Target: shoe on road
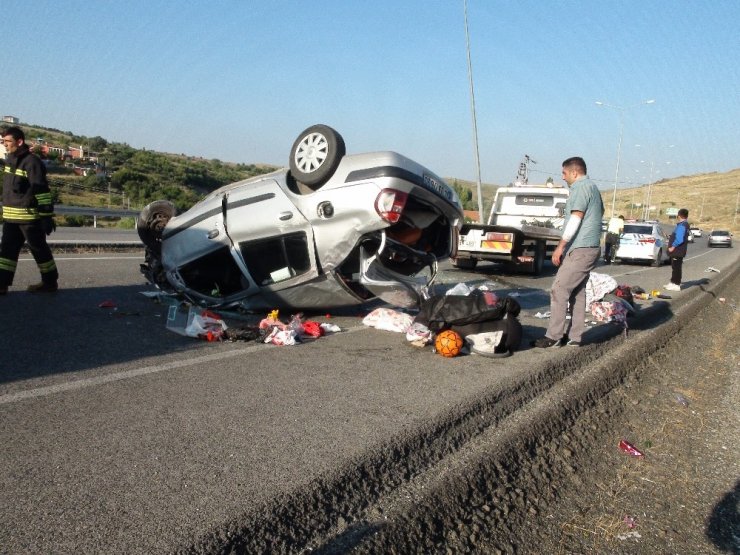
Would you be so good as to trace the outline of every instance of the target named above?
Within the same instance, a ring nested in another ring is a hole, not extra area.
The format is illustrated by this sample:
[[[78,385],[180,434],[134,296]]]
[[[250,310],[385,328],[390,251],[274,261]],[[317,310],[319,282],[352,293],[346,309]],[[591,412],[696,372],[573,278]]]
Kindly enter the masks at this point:
[[[544,336],[538,339],[531,342],[530,345],[534,347],[541,348],[562,347],[563,343],[561,339],[556,340],[551,338]]]
[[[670,291],[679,291],[681,290],[681,286],[673,283],[672,282],[667,284],[663,288]]]
[[[582,342],[581,341],[577,341],[569,338],[566,334],[561,340],[561,344],[567,346],[577,347],[581,347],[582,346]]]
[[[38,292],[56,292],[58,289],[58,285],[55,283],[46,283],[42,282],[40,283],[34,284],[27,286],[27,291],[35,293]]]

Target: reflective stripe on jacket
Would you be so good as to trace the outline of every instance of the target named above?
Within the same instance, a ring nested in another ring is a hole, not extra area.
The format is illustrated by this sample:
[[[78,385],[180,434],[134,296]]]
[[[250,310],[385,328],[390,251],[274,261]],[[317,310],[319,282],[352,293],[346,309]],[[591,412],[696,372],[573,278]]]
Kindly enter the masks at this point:
[[[3,192],[2,197],[3,205],[2,214],[4,220],[19,223],[26,223],[34,221],[42,217],[53,216],[53,206],[52,197],[46,176],[46,169],[42,161],[36,156],[32,154],[26,145],[22,145],[15,153],[8,155],[3,170]]]

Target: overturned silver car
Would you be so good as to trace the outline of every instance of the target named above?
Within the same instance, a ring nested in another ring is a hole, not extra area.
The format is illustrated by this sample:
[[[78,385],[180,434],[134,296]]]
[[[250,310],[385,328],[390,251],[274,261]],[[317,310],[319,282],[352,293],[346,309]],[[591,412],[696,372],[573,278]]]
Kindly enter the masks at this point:
[[[415,307],[436,275],[438,261],[450,257],[456,247],[463,214],[458,195],[443,180],[412,160],[393,152],[346,155],[343,138],[329,126],[315,125],[301,133],[291,148],[289,168],[231,184],[214,191],[184,213],[176,216],[173,203],[158,200],[143,208],[136,225],[147,252],[141,269],[149,281],[165,291],[175,292],[203,307],[241,307],[248,310],[281,308],[316,309],[362,304],[376,297],[396,306]]]

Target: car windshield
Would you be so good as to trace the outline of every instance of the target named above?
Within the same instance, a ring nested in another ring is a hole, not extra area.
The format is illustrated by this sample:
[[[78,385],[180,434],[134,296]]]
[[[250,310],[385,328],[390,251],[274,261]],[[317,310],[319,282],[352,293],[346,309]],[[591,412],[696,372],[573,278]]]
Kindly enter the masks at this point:
[[[626,234],[630,233],[637,234],[648,234],[648,235],[652,233],[652,225],[629,224],[625,224],[623,233]]]
[[[711,233],[713,234],[711,235],[718,236],[728,236],[730,232],[726,231],[715,231]]]

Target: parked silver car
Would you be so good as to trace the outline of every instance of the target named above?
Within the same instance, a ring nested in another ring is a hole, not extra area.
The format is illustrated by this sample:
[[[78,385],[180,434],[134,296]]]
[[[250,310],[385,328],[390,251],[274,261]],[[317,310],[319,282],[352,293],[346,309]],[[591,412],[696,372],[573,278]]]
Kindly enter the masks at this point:
[[[213,307],[242,307],[249,310],[281,308],[307,309],[357,305],[377,297],[402,308],[416,306],[435,277],[438,261],[450,257],[456,247],[463,216],[461,204],[455,191],[431,171],[394,151],[347,155],[342,137],[333,128],[317,124],[302,132],[291,147],[289,168],[231,184],[214,191],[181,215],[175,215],[174,205],[167,201],[155,201],[142,210],[136,225],[146,250],[142,271],[149,281],[166,291],[176,292],[199,305]]]
[[[708,246],[710,247],[721,246],[732,247],[732,234],[727,230],[712,230],[708,236]]]

